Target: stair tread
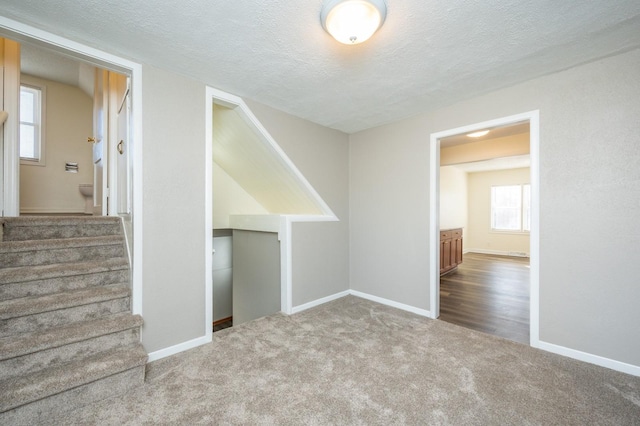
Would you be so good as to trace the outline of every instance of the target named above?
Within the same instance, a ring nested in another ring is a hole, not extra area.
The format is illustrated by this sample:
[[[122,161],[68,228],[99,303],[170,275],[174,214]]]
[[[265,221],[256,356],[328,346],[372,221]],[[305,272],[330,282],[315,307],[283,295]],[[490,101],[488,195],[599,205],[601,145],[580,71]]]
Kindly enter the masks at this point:
[[[130,289],[122,285],[110,285],[67,291],[39,296],[30,296],[17,299],[12,299],[0,301],[0,319],[3,320],[29,315],[93,303],[126,297],[130,295]]]
[[[0,285],[8,283],[25,282],[44,279],[96,273],[125,269],[129,269],[128,260],[125,256],[121,258],[113,258],[96,261],[65,263],[55,263],[43,265],[0,268]]]
[[[43,370],[17,377],[13,377],[0,382],[0,413],[50,396],[80,386],[84,385],[145,364],[148,357],[141,344],[136,344],[104,352],[97,355],[64,364],[57,365]]]
[[[120,223],[120,217],[92,216],[18,216],[20,217],[5,218],[1,220],[5,227],[48,226],[73,226],[81,224],[104,225],[112,225]]]
[[[108,236],[64,238],[43,240],[6,241],[0,242],[0,253],[9,253],[44,250],[53,250],[67,248],[89,247],[122,244],[125,239],[120,235],[106,235]]]
[[[0,339],[0,361],[49,349],[63,346],[73,343],[141,326],[143,322],[141,315],[133,315],[127,312],[117,314],[91,321],[85,321],[64,326],[6,337]]]

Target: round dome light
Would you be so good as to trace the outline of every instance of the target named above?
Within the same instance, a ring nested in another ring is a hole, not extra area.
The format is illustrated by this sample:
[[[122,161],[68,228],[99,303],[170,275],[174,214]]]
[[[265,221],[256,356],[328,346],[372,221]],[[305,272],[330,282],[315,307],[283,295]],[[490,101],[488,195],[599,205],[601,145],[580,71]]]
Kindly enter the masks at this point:
[[[370,38],[382,25],[386,17],[386,6],[383,0],[333,0],[325,2],[321,14],[321,21],[324,29],[338,41],[344,44],[358,44],[363,42]]]

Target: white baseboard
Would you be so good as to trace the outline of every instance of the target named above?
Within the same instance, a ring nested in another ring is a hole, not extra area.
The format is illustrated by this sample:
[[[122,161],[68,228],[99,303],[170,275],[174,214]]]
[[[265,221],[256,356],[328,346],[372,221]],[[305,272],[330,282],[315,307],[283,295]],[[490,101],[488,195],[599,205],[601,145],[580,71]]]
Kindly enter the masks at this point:
[[[201,337],[184,342],[173,346],[149,353],[147,362],[152,362],[184,351],[209,343],[213,340],[211,335],[205,336],[207,335]]]
[[[296,306],[292,308],[292,314],[294,314],[320,305],[346,296],[350,294],[349,290],[341,292],[328,296],[300,305]]]
[[[529,257],[531,256],[527,253],[520,252],[504,251],[497,250],[479,249],[470,248],[463,251],[464,254],[469,253],[474,253],[505,256],[520,257]]]
[[[379,297],[353,290],[347,290],[297,306],[292,309],[293,314],[315,307],[346,296],[351,295],[376,302],[385,305],[400,309],[406,311],[414,313],[421,316],[430,317],[430,312],[426,310]]]
[[[354,296],[369,300],[385,305],[400,309],[406,311],[414,313],[418,315],[427,317],[431,317],[430,311],[397,302],[387,299],[353,290],[349,290],[350,294]]]
[[[618,361],[592,354],[541,341],[536,342],[532,342],[532,346],[553,353],[571,358],[611,369],[617,371],[636,376],[640,376],[640,366],[630,364]]]

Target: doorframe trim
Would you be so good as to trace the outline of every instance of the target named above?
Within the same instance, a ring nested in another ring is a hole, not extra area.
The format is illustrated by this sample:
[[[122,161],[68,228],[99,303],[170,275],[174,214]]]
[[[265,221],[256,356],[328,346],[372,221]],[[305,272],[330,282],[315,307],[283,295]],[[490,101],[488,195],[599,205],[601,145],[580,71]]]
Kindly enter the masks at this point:
[[[439,268],[440,256],[439,241],[440,155],[440,139],[450,136],[468,133],[492,127],[498,127],[528,121],[530,125],[530,151],[531,207],[530,256],[530,346],[535,347],[540,347],[539,334],[539,276],[540,196],[539,179],[540,175],[539,150],[539,129],[540,123],[538,110],[531,111],[433,133],[430,136],[429,158],[430,176],[430,206],[429,210],[430,256],[430,278],[429,282],[430,308],[430,316],[434,319],[439,318],[440,306],[439,295],[440,291]]]
[[[142,202],[143,186],[143,166],[142,155],[143,151],[142,110],[142,65],[106,52],[8,18],[0,16],[0,36],[6,37],[19,42],[29,42],[92,64],[99,67],[129,75],[131,76],[131,107],[132,111],[131,122],[132,142],[129,146],[132,163],[132,204],[131,209],[133,228],[132,283],[132,313],[142,315],[143,279],[142,263],[143,257],[143,206]],[[13,184],[18,183],[17,175]],[[8,182],[4,182],[6,192]],[[15,170],[18,175],[20,170]],[[20,206],[15,206],[17,211]]]

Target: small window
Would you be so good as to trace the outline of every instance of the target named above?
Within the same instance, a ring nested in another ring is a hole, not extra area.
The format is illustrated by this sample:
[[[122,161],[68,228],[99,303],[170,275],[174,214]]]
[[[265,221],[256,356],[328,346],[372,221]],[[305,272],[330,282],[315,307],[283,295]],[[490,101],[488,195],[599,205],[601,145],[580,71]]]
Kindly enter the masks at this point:
[[[498,231],[529,232],[531,219],[530,198],[530,184],[522,185],[495,186],[491,187],[491,229]]]
[[[20,145],[20,154],[21,164],[26,165],[45,165],[44,146],[44,88],[31,85],[22,84],[20,87],[20,127],[19,131]]]

